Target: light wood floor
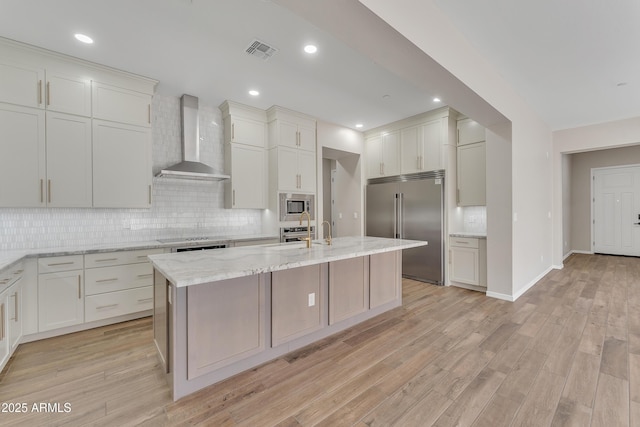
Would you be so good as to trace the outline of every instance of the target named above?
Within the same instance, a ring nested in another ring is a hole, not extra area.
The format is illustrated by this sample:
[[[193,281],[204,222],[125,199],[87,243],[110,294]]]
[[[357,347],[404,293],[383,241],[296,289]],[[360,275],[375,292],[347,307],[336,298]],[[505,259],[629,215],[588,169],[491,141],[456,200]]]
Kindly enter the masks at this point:
[[[0,425],[96,425],[123,426],[128,425],[301,426],[509,426],[640,426],[640,258],[574,255],[566,261],[564,270],[553,271],[515,303],[492,299],[475,292],[454,288],[445,288],[404,280],[404,306],[349,330],[199,392],[174,403],[161,374],[153,346],[150,318],[51,339],[22,345],[0,377],[0,402],[33,404],[43,402],[71,403],[71,413],[0,414]]]

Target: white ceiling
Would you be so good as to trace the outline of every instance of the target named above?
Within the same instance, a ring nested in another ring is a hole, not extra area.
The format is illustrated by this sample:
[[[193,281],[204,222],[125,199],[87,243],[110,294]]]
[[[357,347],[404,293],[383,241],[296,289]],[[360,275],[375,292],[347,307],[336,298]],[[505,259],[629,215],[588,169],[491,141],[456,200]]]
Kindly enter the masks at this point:
[[[577,0],[569,1],[547,0],[482,0],[433,0],[465,36],[554,130],[626,118],[640,116],[640,57],[639,53],[640,31],[640,0]]]
[[[439,107],[431,101],[433,96],[447,96],[438,92],[438,82],[429,87],[416,87],[283,7],[266,0],[0,0],[0,36],[9,38],[157,79],[159,93],[178,96],[187,92],[214,106],[228,99],[262,108],[279,105],[313,115],[323,120],[351,127],[362,122],[367,129]],[[640,2],[632,0],[574,2],[491,0],[431,0],[436,2],[467,37],[548,123],[555,129],[640,115],[640,63],[635,45],[640,38],[640,26],[633,25],[640,19]],[[255,37],[278,48],[279,52],[266,62],[243,52]],[[83,45],[72,38],[75,32],[86,33],[95,39],[94,45]],[[317,44],[320,50],[313,58],[303,53],[302,47],[309,42]],[[252,98],[246,92],[253,88],[261,91],[259,98]],[[367,34],[353,33],[353,37],[367,39]]]

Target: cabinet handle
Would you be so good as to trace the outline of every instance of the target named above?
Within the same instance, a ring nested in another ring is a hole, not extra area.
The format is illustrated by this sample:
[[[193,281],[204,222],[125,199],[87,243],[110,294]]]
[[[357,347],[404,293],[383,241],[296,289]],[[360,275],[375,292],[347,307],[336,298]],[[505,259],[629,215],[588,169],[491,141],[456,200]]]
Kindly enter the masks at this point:
[[[456,189],[456,198],[458,205],[460,202],[460,190],[458,189]]]
[[[148,187],[148,202],[150,206],[152,203],[152,188],[150,184]]]
[[[137,301],[138,303],[142,303],[147,302],[153,300],[153,299],[151,296],[150,298],[138,299]]]
[[[52,263],[46,265],[50,267],[54,266],[71,265],[75,263],[72,260],[71,262],[68,262]]]
[[[236,199],[235,188],[232,192],[232,204],[234,207],[236,203]]]
[[[231,128],[231,140],[233,141],[235,137],[234,136],[235,132],[234,131],[234,123],[232,123]]]
[[[470,242],[462,241],[457,241],[456,239],[455,243],[457,244],[461,244],[468,245],[469,243]]]
[[[296,132],[297,136],[297,146],[301,147],[301,141],[300,132],[298,131]]]
[[[43,179],[40,179],[40,195],[41,203],[44,203],[44,184]]]
[[[152,105],[148,104],[148,122],[150,125],[151,121],[151,106]]]
[[[39,80],[38,83],[37,87],[38,93],[38,105],[42,104],[42,80]]]
[[[150,272],[149,274],[145,274],[137,275],[137,278],[142,278],[151,277],[152,275]]]
[[[419,156],[419,168],[420,170],[424,169],[424,165],[423,156],[421,156],[423,155]]]
[[[46,181],[48,181],[47,188],[47,193],[48,203],[51,203],[52,198],[51,195],[51,181],[50,179]]]
[[[46,104],[48,107],[51,103],[50,86],[50,82],[47,82],[46,87]]]
[[[0,334],[0,341],[3,341],[5,337],[5,319],[4,321],[5,316],[4,311],[5,311],[5,307],[4,303],[0,305],[0,319],[1,323]]]
[[[82,298],[81,291],[81,277],[82,276],[78,275],[78,299],[80,299]]]
[[[420,156],[417,156],[416,161],[417,161],[416,163],[416,167],[419,171],[420,167]]]
[[[14,320],[16,322],[18,322],[18,293],[17,291],[13,293],[14,303],[14,317],[10,320]]]
[[[117,258],[107,258],[105,259],[96,259],[95,262],[109,262],[116,261],[119,259]]]
[[[140,255],[136,257],[139,259],[146,259],[148,255]]]
[[[112,304],[99,306],[96,307],[96,310],[101,310],[101,309],[117,307],[120,304],[114,303],[116,304]]]
[[[102,283],[113,282],[118,280],[118,278],[108,278],[110,279],[106,279],[96,280],[96,283]]]

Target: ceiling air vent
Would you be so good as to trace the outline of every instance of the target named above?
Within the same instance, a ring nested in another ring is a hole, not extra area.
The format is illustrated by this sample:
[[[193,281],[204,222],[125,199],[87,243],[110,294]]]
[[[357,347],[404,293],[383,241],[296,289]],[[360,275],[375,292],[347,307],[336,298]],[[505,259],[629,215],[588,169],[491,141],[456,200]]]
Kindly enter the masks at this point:
[[[275,48],[259,40],[255,39],[251,43],[246,49],[246,53],[251,54],[249,55],[255,56],[264,60],[267,60],[276,53],[279,51]]]

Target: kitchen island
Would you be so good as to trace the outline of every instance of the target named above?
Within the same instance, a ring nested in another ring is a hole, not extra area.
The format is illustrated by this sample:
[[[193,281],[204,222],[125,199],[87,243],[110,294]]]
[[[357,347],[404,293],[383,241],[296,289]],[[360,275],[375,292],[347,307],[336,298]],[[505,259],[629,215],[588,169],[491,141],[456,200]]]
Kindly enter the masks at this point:
[[[149,257],[154,267],[154,338],[174,400],[354,325],[402,304],[401,275],[401,250],[426,245],[428,242],[368,237],[335,238],[331,246],[316,240],[308,249],[303,242],[155,255]]]

